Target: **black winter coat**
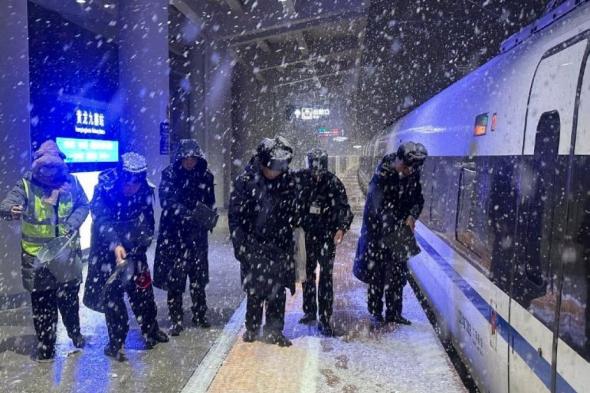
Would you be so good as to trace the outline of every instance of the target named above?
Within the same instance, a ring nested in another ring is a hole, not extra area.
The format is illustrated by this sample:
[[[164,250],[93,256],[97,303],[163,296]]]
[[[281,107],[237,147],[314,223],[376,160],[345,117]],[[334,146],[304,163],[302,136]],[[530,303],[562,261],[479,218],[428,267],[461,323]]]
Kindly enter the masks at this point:
[[[420,180],[419,172],[407,177],[402,178],[394,172],[383,171],[381,163],[378,167],[369,185],[363,217],[363,221],[353,268],[354,275],[360,280],[369,284],[383,274],[383,270],[394,260],[400,260],[405,261],[410,257],[420,252],[413,233],[405,223],[406,219],[410,216],[418,219],[424,204]]]
[[[208,230],[203,227],[191,216],[198,203],[202,203],[212,209],[215,203],[214,186],[214,178],[211,172],[207,170],[207,161],[200,157],[197,166],[192,172],[183,169],[180,160],[169,166],[163,171],[159,191],[160,201],[162,209],[154,266],[154,286],[166,290],[184,291],[186,284],[186,274],[195,269],[198,273],[198,278],[200,285],[205,285],[209,282],[208,261]]]
[[[303,207],[304,212],[302,226],[306,233],[322,237],[327,237],[332,238],[338,230],[348,231],[354,217],[348,202],[346,191],[344,186],[335,174],[327,172],[322,175],[319,180],[313,178],[311,174],[310,170],[301,170],[296,174],[301,180]]]
[[[231,195],[228,215],[229,227],[236,259],[241,263],[241,277],[244,291],[261,295],[268,295],[277,285],[288,288],[294,293],[295,283],[293,228],[300,225],[301,203],[295,176],[288,172],[273,180],[266,179],[262,174],[259,161],[255,157],[242,174],[234,182]]]
[[[104,286],[109,277],[114,271],[116,264],[114,249],[117,245],[122,245],[126,250],[128,259],[135,264],[134,272],[145,272],[143,279],[151,280],[147,263],[146,251],[153,239],[155,222],[153,209],[154,191],[155,187],[146,181],[135,195],[127,198],[122,194],[118,185],[118,177],[117,170],[111,169],[100,173],[91,204],[91,215],[93,220],[91,231],[91,245],[88,266],[88,272],[83,299],[83,303],[90,309],[100,312],[104,312]]]

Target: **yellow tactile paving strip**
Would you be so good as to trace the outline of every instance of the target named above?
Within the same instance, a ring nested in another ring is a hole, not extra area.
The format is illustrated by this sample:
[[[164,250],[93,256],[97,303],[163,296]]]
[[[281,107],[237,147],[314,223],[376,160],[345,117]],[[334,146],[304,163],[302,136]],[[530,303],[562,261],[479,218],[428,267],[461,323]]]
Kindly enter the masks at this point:
[[[208,391],[221,393],[260,392],[300,392],[303,379],[308,349],[296,344],[288,348],[281,348],[275,345],[271,345],[260,342],[244,343],[240,337],[228,355]],[[288,311],[298,307],[294,304],[301,305],[292,296],[288,301]],[[240,335],[244,332],[242,328]]]
[[[293,341],[293,346],[284,348],[259,342],[245,343],[240,339],[244,329],[229,352],[208,389],[212,393],[289,393],[293,392],[312,393],[337,392],[347,393],[376,392],[419,392],[430,393],[434,391],[466,392],[411,289],[407,286],[404,293],[405,315],[413,321],[412,327],[393,326],[377,331],[369,330],[369,319],[366,309],[366,287],[352,276],[351,267],[359,231],[359,220],[355,220],[355,226],[338,249],[334,271],[335,300],[333,322],[346,335],[336,338],[326,338],[319,335],[315,326],[308,327],[296,323],[301,316],[302,291],[299,283],[295,297],[287,296],[285,335]]]

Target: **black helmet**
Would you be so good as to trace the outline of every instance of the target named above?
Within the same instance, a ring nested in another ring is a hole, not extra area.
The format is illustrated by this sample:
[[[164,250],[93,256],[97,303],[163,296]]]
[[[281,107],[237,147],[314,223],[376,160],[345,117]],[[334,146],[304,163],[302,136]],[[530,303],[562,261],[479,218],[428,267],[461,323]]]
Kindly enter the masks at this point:
[[[414,167],[418,168],[418,167],[422,166],[428,154],[426,148],[421,143],[407,142],[400,145],[397,151],[396,155],[405,165]]]
[[[306,158],[306,167],[316,174],[320,174],[328,171],[328,155],[326,151],[319,148],[314,148],[308,152]]]
[[[273,170],[286,171],[290,162],[291,162],[293,155],[293,149],[288,141],[283,136],[276,136],[273,138],[264,138],[258,146],[257,149],[257,155],[262,165]]]

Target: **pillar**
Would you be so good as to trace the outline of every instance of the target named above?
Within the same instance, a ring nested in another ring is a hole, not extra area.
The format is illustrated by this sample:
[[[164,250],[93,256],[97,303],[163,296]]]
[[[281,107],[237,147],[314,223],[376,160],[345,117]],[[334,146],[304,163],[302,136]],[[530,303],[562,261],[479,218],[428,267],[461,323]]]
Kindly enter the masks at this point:
[[[10,190],[30,167],[30,155],[29,102],[29,74],[27,0],[4,0],[0,14],[0,79],[0,139],[3,147],[0,156],[0,198],[4,198]],[[20,264],[20,225],[16,222],[0,222],[0,308],[15,306],[16,295],[25,293],[21,283]]]

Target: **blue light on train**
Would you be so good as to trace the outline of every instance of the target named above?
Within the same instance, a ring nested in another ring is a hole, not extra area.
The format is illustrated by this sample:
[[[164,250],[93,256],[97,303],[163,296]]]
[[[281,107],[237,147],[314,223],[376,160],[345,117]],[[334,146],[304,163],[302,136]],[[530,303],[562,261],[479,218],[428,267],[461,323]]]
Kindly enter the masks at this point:
[[[109,162],[117,162],[119,154],[119,142],[112,140],[83,139],[73,138],[65,138],[57,137],[56,142],[60,149],[66,156],[66,163],[86,163]]]

